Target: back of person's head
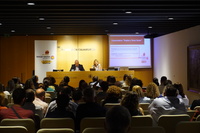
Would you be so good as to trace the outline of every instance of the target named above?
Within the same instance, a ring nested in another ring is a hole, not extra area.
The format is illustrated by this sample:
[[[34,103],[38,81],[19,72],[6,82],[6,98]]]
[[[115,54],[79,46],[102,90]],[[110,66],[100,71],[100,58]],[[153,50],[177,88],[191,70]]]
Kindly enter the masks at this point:
[[[32,79],[33,78],[26,80],[24,87],[25,91],[27,89],[35,89],[34,83]]]
[[[62,87],[60,90],[60,94],[62,94],[70,96],[72,95],[72,91],[70,87],[66,86]]]
[[[108,76],[107,78],[107,82],[112,85],[114,85],[116,81],[116,78],[113,76]]]
[[[50,85],[50,81],[49,76],[47,79],[46,77],[43,81],[44,90],[46,91],[47,89]]]
[[[107,93],[107,98],[112,98],[121,99],[122,97],[122,95],[121,88],[114,85],[110,86],[109,87],[106,93]]]
[[[108,83],[109,82],[104,81],[103,80],[100,84],[101,89],[105,92],[107,91],[109,86]]]
[[[125,82],[128,86],[130,86],[132,82],[132,77],[130,75],[126,77]]]
[[[127,108],[130,112],[131,113],[132,112],[136,112],[138,110],[139,106],[139,99],[137,94],[135,93],[126,93],[121,102],[121,105]]]
[[[92,80],[93,82],[98,81],[98,76],[93,76]]]
[[[83,95],[82,96],[82,91],[78,90],[74,90],[72,94],[72,99],[76,102],[80,100],[81,100]]]
[[[34,93],[33,89],[27,89],[26,92],[26,101],[24,102],[31,102],[32,103],[34,101],[35,97],[35,91]]]
[[[146,96],[150,98],[154,98],[153,99],[159,96],[160,94],[160,92],[157,85],[153,82],[151,82],[147,85],[146,92]]]
[[[13,100],[15,105],[16,104],[22,105],[25,99],[26,95],[26,93],[24,89],[18,88],[14,90],[12,94]]]
[[[36,75],[32,76],[32,81],[35,83],[39,82],[38,81],[38,77],[39,76]]]
[[[185,96],[182,84],[178,83],[174,83],[174,85],[173,85],[178,91],[179,95],[183,96],[181,97],[184,98],[185,98]]]
[[[69,104],[70,99],[68,95],[63,94],[59,94],[57,97],[56,101],[58,109],[59,108],[64,108],[68,106]]]
[[[129,112],[125,107],[121,106],[114,106],[108,110],[106,114],[105,125],[105,129],[107,133],[128,133],[130,129],[131,123],[131,116]]]
[[[178,93],[178,91],[173,85],[169,84],[167,85],[166,86],[164,95],[167,96],[169,96],[176,97]]]
[[[4,90],[3,84],[1,82],[0,84],[0,92],[3,92]]]
[[[124,82],[125,80],[128,75],[129,74],[124,74],[123,78]]]
[[[15,84],[13,80],[9,80],[7,84],[7,88],[6,86],[7,91],[12,92],[15,88]]]
[[[35,93],[35,96],[40,99],[41,99],[42,101],[45,96],[45,90],[41,88],[38,88]]]
[[[19,83],[19,78],[17,77],[13,77],[12,79],[16,85],[17,84]]]
[[[141,87],[143,87],[143,83],[142,80],[141,80],[137,78],[132,78],[131,84],[129,90],[131,91],[133,86],[138,85]]]
[[[70,82],[70,78],[67,76],[65,76],[64,79],[63,79],[65,83],[66,83]]]
[[[167,77],[166,76],[162,76],[160,80],[161,85],[166,85],[167,79]]]
[[[158,78],[154,77],[156,78],[153,78],[153,82],[158,86],[159,86]]]
[[[136,85],[132,87],[132,91],[136,93],[137,93],[138,97],[144,97],[144,93],[142,89],[139,85]]]
[[[5,98],[5,94],[2,92],[0,92],[0,106],[4,105]]]
[[[85,102],[94,102],[94,90],[90,88],[87,88],[83,90],[83,98]]]

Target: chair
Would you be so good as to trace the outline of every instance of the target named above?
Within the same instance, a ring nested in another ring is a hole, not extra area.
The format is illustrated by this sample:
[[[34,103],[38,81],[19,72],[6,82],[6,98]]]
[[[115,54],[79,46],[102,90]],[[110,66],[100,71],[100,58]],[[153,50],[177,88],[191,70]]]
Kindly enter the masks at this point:
[[[40,129],[36,132],[39,133],[74,133],[74,130],[70,128],[51,128],[53,129],[47,128],[49,129]]]
[[[190,117],[191,119],[193,117],[195,112],[197,111],[195,110],[187,110],[187,113]]]
[[[35,124],[33,120],[31,119],[4,119],[2,120],[0,125],[3,126],[23,126],[27,129],[28,133],[35,133]]]
[[[149,115],[146,115],[142,116],[132,116],[132,122],[131,127],[135,127],[148,126],[153,126],[153,120],[151,116]]]
[[[188,132],[195,133],[200,133],[200,121],[181,121],[183,122],[179,122],[176,126],[176,132],[174,133],[190,133]]]
[[[163,127],[159,127],[159,126],[154,127],[152,126],[153,127],[147,126],[148,127],[142,126],[144,127],[132,127],[130,132],[128,133],[165,133],[165,131]]]
[[[43,118],[40,123],[40,128],[70,128],[74,130],[75,128],[74,124],[74,120],[71,118]]]
[[[85,128],[82,133],[106,133],[105,129],[103,128]]]
[[[27,129],[23,126],[0,126],[0,133],[28,133]]]
[[[200,121],[200,115],[198,115],[196,119],[196,121]]]
[[[105,103],[104,106],[105,108],[109,109],[114,106],[120,106],[120,103]]]
[[[98,127],[102,127],[103,129],[104,125],[105,117],[85,117],[87,118],[83,118],[81,121],[80,126],[80,130],[81,132],[79,133],[82,133],[85,128]]]
[[[167,133],[173,133],[175,132],[176,124],[180,122],[181,121],[188,121],[190,120],[190,116],[186,114],[181,114],[179,115],[161,115],[158,119],[158,126],[160,126],[164,128],[166,132]]]
[[[144,111],[144,115],[149,115],[148,106],[149,108],[150,103],[139,103],[139,105],[143,110]]]

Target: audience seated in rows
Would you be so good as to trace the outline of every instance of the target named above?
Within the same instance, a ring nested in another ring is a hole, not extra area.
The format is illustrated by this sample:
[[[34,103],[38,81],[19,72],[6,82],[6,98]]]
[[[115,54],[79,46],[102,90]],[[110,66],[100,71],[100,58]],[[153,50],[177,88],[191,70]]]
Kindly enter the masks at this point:
[[[136,93],[137,93],[139,99],[139,103],[151,103],[151,99],[145,96],[143,91],[141,87],[138,85],[136,85],[132,87],[132,91]]]
[[[100,84],[100,88],[98,89],[95,99],[96,97],[96,102],[100,104],[101,104],[101,101],[106,98],[107,95],[106,91],[107,93],[108,87],[108,82],[104,81],[103,80]]]
[[[181,98],[183,101],[186,107],[187,106],[188,108],[189,104],[189,98],[188,100],[187,95],[184,94],[183,88],[182,84],[178,83],[175,83],[174,86],[178,91],[178,93],[177,98]]]
[[[126,93],[121,102],[121,105],[127,108],[129,111],[131,115],[131,116],[144,115],[144,112],[142,108],[140,107],[139,106],[139,99],[137,94],[135,93]]]

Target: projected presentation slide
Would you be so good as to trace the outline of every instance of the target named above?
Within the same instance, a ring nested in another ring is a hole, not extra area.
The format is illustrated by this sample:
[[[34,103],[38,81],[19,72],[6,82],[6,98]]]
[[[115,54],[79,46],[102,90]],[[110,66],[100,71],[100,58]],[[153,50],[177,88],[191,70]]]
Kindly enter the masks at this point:
[[[120,67],[139,68],[151,68],[151,46],[150,39],[148,38],[144,38],[144,36],[140,35],[109,35],[109,66],[112,67]]]

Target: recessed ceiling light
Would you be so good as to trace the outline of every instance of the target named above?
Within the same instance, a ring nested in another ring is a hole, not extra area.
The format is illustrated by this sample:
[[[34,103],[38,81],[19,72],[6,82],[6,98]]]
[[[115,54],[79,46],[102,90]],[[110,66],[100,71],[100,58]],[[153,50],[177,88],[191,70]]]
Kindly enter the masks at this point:
[[[139,34],[139,32],[135,32],[135,34]]]
[[[40,22],[41,21],[45,20],[45,18],[39,18]]]
[[[27,5],[32,6],[36,4],[34,3],[31,2],[27,3]]]
[[[0,23],[1,26],[3,24],[1,23]]]
[[[49,33],[52,35],[54,35],[54,33]]]
[[[154,27],[150,26],[148,28],[150,29]]]
[[[129,11],[124,12],[127,14],[131,14],[133,12]]]
[[[46,29],[51,29],[51,27],[46,27]]]
[[[113,25],[118,25],[118,23],[117,22],[113,22]]]
[[[14,31],[16,30],[11,30],[12,33],[16,32]]]
[[[169,17],[168,20],[173,20],[174,18],[173,17]]]

